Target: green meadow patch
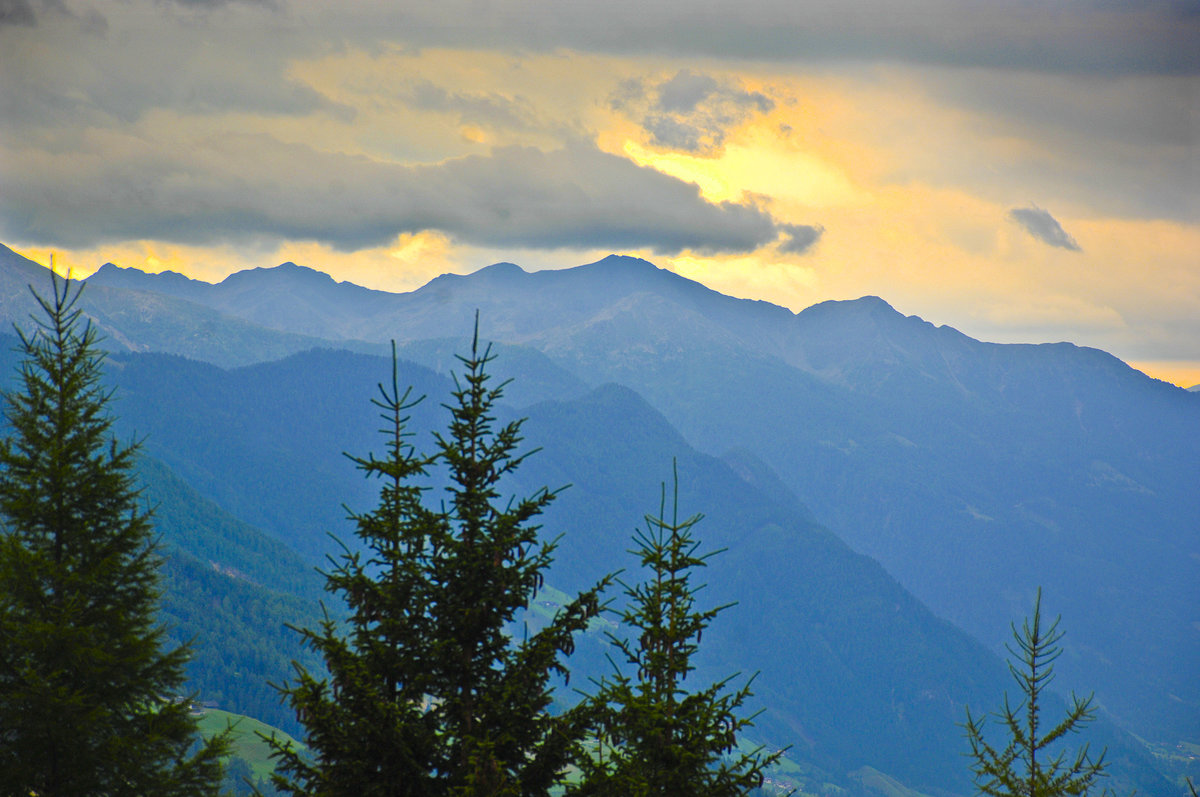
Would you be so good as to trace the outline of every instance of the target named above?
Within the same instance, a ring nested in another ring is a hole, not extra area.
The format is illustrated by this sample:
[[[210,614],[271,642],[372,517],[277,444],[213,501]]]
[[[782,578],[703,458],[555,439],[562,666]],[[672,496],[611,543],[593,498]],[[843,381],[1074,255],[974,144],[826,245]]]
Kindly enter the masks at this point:
[[[227,727],[231,729],[231,743],[232,758],[240,758],[248,765],[255,779],[266,779],[274,772],[275,762],[271,758],[271,747],[263,737],[275,736],[301,750],[305,750],[305,746],[283,731],[253,718],[217,709],[205,709],[199,724],[201,732],[206,738],[224,731]]]

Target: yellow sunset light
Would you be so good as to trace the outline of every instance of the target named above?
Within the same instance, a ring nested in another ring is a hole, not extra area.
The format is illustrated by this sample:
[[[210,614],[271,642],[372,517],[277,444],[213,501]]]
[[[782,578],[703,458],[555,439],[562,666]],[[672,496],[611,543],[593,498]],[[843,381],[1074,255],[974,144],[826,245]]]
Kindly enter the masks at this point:
[[[864,192],[856,188],[837,167],[810,154],[785,145],[770,146],[771,141],[727,145],[718,158],[703,157],[675,151],[662,151],[649,148],[634,141],[626,141],[623,147],[624,153],[637,163],[697,185],[706,199],[714,202],[743,201],[747,195],[768,196],[786,203],[817,207],[842,206],[864,199]]]
[[[1200,384],[1200,362],[1188,361],[1130,361],[1128,365],[1154,378],[1186,388]]]

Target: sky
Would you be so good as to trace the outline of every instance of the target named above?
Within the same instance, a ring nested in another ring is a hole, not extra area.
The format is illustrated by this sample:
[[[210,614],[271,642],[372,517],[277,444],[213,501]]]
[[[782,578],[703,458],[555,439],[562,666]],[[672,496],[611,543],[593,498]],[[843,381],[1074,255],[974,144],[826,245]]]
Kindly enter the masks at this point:
[[[1200,0],[859,0],[605,0],[460,0],[327,3],[312,0],[0,0],[0,243],[84,277],[106,262],[216,281],[235,271],[292,261],[368,287],[406,292],[445,272],[466,273],[502,260],[533,270],[581,265],[615,252],[640,256],[722,292],[800,309],[824,300],[879,295],[901,312],[996,342],[1069,342],[1105,349],[1156,377],[1190,387],[1200,379]]]

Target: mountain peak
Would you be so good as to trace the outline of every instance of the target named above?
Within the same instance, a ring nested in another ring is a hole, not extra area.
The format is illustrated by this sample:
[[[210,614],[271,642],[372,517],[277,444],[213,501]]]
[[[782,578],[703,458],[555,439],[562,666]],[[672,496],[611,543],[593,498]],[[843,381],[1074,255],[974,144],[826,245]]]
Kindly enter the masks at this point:
[[[266,272],[274,272],[280,274],[292,274],[333,282],[335,281],[332,276],[324,272],[305,266],[299,265],[292,261],[286,261],[273,268],[257,269]]]
[[[177,272],[168,270],[156,273],[147,273],[135,267],[124,267],[111,262],[107,262],[85,280],[89,285],[125,289],[154,292],[194,301],[205,289],[213,287],[208,283],[193,279]]]
[[[855,300],[850,300],[848,304],[855,305],[860,305],[864,307],[868,307],[874,309],[885,309],[895,311],[893,306],[885,300],[878,296],[872,295],[867,295]]]
[[[198,282],[179,272],[168,270],[153,273],[145,272],[135,267],[124,267],[110,261],[105,263],[87,279],[91,280],[99,275],[108,278],[120,275],[156,277],[173,280],[184,280],[190,282]]]
[[[274,267],[259,267],[243,270],[229,275],[220,284],[227,287],[235,285],[248,284],[258,284],[268,281],[286,280],[291,281],[303,281],[310,284],[332,284],[336,282],[330,275],[312,268],[299,265],[290,260]]]
[[[877,321],[890,318],[899,319],[905,317],[887,302],[878,296],[870,295],[851,300],[829,300],[817,303],[800,311],[796,316],[804,322],[823,324],[839,319],[857,324],[868,320]]]
[[[473,276],[484,277],[490,279],[509,279],[528,274],[520,266],[510,262],[503,261],[482,268],[475,272]]]
[[[89,285],[117,285],[123,287],[128,281],[151,276],[138,269],[123,267],[110,261],[105,263],[85,280]]]
[[[673,272],[659,267],[647,260],[625,255],[611,254],[597,261],[556,271],[558,277],[572,280],[582,278],[594,284],[599,283],[607,286],[622,285],[627,288],[645,286],[666,278],[679,277]]]
[[[632,272],[653,272],[662,270],[651,262],[643,259],[626,255],[611,254],[597,261],[583,267],[603,267],[607,269],[619,268]]]
[[[892,305],[880,297],[873,295],[867,295],[857,299],[847,300],[830,300],[819,303],[813,307],[824,307],[830,309],[837,308],[844,311],[848,310],[860,312],[871,312],[888,311],[898,313]]]

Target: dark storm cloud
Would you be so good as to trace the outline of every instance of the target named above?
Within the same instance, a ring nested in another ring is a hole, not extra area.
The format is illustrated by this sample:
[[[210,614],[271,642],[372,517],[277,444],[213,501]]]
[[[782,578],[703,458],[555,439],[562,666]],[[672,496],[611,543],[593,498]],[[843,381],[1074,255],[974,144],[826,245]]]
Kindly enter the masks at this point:
[[[1043,209],[1034,206],[1029,208],[1015,208],[1009,211],[1009,216],[1034,237],[1051,246],[1076,251],[1082,251],[1074,238],[1067,233],[1053,216]]]
[[[489,156],[474,156],[428,165],[406,166],[320,151],[258,135],[227,135],[179,147],[162,145],[149,152],[138,142],[105,142],[97,152],[57,158],[15,158],[0,149],[0,179],[7,195],[0,209],[0,236],[9,240],[48,240],[67,246],[87,246],[109,241],[151,239],[202,244],[238,239],[314,239],[348,251],[385,244],[401,233],[437,229],[462,242],[485,246],[562,247],[630,249],[647,248],[666,255],[686,250],[709,253],[750,251],[777,238],[777,226],[768,214],[754,206],[703,201],[696,187],[579,142],[549,153],[526,147],[501,148]]]
[[[770,112],[775,103],[762,93],[747,91],[734,81],[720,81],[712,76],[683,69],[671,77],[660,81],[624,81],[610,98],[609,106],[637,120],[658,144],[675,149],[707,153],[720,150],[729,129],[756,114]]]
[[[14,25],[31,27],[36,25],[36,18],[33,9],[28,0],[0,0],[0,27]]]
[[[0,127],[20,131],[46,126],[67,130],[137,122],[149,112],[165,110],[196,114],[216,114],[230,111],[277,115],[302,115],[321,111],[349,120],[354,112],[290,76],[289,65],[298,56],[317,46],[308,33],[269,3],[238,0],[223,10],[202,1],[195,6],[142,0],[103,5],[104,15],[89,3],[65,3],[60,0],[35,0],[36,29],[28,31],[0,26]]]
[[[88,7],[80,14],[76,13],[62,0],[0,0],[0,29],[9,26],[37,27],[40,18],[48,13],[70,19],[81,19],[81,30],[88,34],[103,33],[106,28],[105,18],[93,7]]]
[[[790,62],[859,61],[1001,68],[1074,74],[1194,74],[1200,71],[1200,18],[1194,2],[1143,2],[1139,0],[1080,0],[1071,3],[995,2],[988,0],[860,0],[854,3],[843,0],[750,0],[736,4],[713,0],[629,3],[564,3],[559,0],[519,0],[481,7],[475,0],[355,4],[358,36],[375,32],[422,46],[512,48],[547,51],[561,48],[606,53],[731,58]],[[319,9],[319,0],[293,0],[296,8]],[[335,27],[343,11],[339,5],[324,18]]]
[[[798,225],[780,225],[780,230],[785,234],[786,239],[778,248],[781,253],[802,254],[815,245],[825,230],[820,226]]]

